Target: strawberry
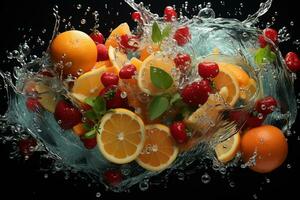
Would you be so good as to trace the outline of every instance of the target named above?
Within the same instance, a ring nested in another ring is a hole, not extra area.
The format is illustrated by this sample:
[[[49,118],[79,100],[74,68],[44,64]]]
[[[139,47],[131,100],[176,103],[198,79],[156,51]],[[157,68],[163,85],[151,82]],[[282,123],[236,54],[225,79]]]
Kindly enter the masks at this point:
[[[198,64],[198,72],[201,77],[205,79],[209,79],[214,78],[218,75],[219,71],[219,67],[217,63],[213,62],[203,62]]]
[[[174,59],[174,62],[176,66],[181,72],[185,72],[190,66],[192,61],[190,55],[185,53],[183,54],[179,53],[179,55],[178,53]]]
[[[184,102],[188,104],[188,105],[197,106],[204,104],[207,100],[209,96],[210,93],[212,93],[212,90],[210,82],[207,80],[203,80],[195,82],[194,82],[186,86],[183,90],[181,94],[181,96]]]
[[[93,31],[90,35],[90,36],[95,43],[98,44],[103,44],[105,40],[103,34],[97,30]]]
[[[267,28],[263,30],[263,32],[264,36],[268,38],[276,44],[278,41],[278,33],[275,29],[269,28]]]
[[[164,19],[167,23],[168,22],[176,21],[177,17],[177,14],[173,7],[169,6],[167,6],[164,10]]]
[[[292,72],[296,72],[300,70],[300,60],[298,56],[295,52],[290,52],[288,53],[287,53],[285,57],[285,61],[287,66]]]
[[[127,64],[125,65],[121,68],[121,69],[119,73],[119,77],[122,79],[132,79],[132,75],[133,76],[135,75],[137,71],[136,67],[132,64]]]
[[[141,22],[142,21],[141,17],[141,13],[136,11],[137,12],[133,12],[131,15],[132,20],[136,22]]]
[[[56,119],[61,127],[62,128],[66,130],[71,128],[81,122],[82,118],[82,115],[80,111],[75,107],[67,102],[63,100],[61,100],[57,103],[56,108],[54,114],[55,119]]]
[[[106,105],[107,109],[120,108],[126,108],[129,106],[128,103],[128,99],[127,97],[123,98],[121,96],[122,92],[118,87],[114,85],[111,85],[107,87],[103,89],[102,89],[99,95],[104,97],[106,101]]]
[[[118,170],[107,170],[104,174],[104,178],[105,182],[113,186],[115,186],[119,184],[121,181],[122,183],[123,177],[122,173]]]
[[[101,81],[104,86],[107,87],[111,85],[118,85],[119,79],[119,77],[113,73],[109,72],[104,72],[101,77]]]
[[[80,139],[83,143],[85,147],[85,148],[89,149],[93,149],[97,144],[97,140],[96,137],[91,138],[87,138],[81,137]]]
[[[186,126],[185,125],[182,121],[177,121],[179,122],[175,122],[170,126],[170,130],[171,134],[177,143],[182,144],[187,142],[188,138],[186,130]]]

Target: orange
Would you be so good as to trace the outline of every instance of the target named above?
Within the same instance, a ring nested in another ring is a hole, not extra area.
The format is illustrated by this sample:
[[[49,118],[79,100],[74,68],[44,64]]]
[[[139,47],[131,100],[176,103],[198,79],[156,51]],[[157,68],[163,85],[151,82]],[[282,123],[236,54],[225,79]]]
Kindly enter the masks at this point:
[[[114,163],[121,164],[128,163],[136,159],[142,150],[144,145],[145,139],[145,129],[144,124],[140,117],[134,113],[130,111],[125,109],[119,108],[111,111],[104,115],[101,121],[99,128],[99,134],[97,134],[97,140],[98,146],[103,156],[108,160]]]
[[[72,129],[74,133],[78,136],[84,135],[87,131],[86,130],[84,127],[84,124],[82,123],[78,123],[80,124],[75,125]]]
[[[140,60],[143,61],[148,57],[154,52],[156,52],[160,50],[160,49],[159,45],[155,44],[147,46],[140,51]]]
[[[239,97],[240,90],[239,87],[238,81],[231,71],[226,67],[222,66],[224,65],[219,65],[219,74],[214,78],[214,82],[217,90],[219,91],[222,89],[220,88],[226,87],[228,91],[228,97],[225,99],[228,104],[232,106],[235,104]]]
[[[236,79],[237,80],[240,87],[244,87],[248,85],[249,83],[250,78],[248,74],[239,66],[234,64],[227,63],[223,63],[222,62],[218,63],[219,67],[226,68],[226,69],[231,71],[232,75],[234,75]]]
[[[163,93],[168,92],[166,90],[155,87],[152,83],[150,75],[150,67],[153,66],[159,68],[163,70],[167,73],[171,75],[172,69],[174,69],[175,65],[172,59],[166,56],[159,52],[155,52],[157,53],[154,53],[145,60],[143,62],[139,73],[138,74],[138,85],[141,90],[142,91],[147,94],[152,95],[159,95]],[[170,91],[174,87],[171,87],[167,90]]]
[[[146,138],[143,150],[136,160],[139,165],[148,170],[153,171],[161,171],[165,169],[170,166],[172,162],[176,159],[178,152],[178,148],[175,143],[171,135],[168,127],[164,125],[160,124],[154,124],[145,126],[146,133]]]
[[[228,162],[233,159],[236,155],[240,148],[240,135],[241,134],[237,133],[236,134],[232,136],[226,140],[216,145],[215,150],[218,160],[224,163]]]
[[[248,130],[242,137],[241,145],[242,157],[244,162],[249,162],[250,158],[255,157],[255,161],[254,165],[249,167],[253,170],[260,173],[267,173],[272,171],[277,168],[283,163],[287,156],[288,150],[288,145],[285,137],[281,130],[276,127],[269,125],[265,125],[259,127]]]
[[[72,31],[67,31],[60,34],[56,36],[52,42],[50,47],[50,51],[51,57],[57,68],[62,71],[64,76],[66,76],[70,74],[76,77],[83,73],[90,71],[94,66],[97,60],[97,50],[95,42],[85,33],[77,30],[70,30]]]
[[[123,23],[121,24],[113,30],[107,39],[105,43],[105,45],[108,49],[111,46],[115,48],[119,47],[118,46],[118,37],[120,37],[122,35],[129,34],[127,35],[131,34],[130,29],[127,23]]]
[[[115,48],[112,46],[110,46],[108,50],[108,53],[110,61],[114,67],[118,68],[119,70],[126,64],[130,62],[128,59],[127,55],[120,51],[118,50],[120,49]]]
[[[111,72],[117,74],[118,70],[114,67],[108,67],[102,66],[102,67],[90,71],[82,75],[75,80],[74,85],[71,91],[72,96],[76,98],[78,100],[83,103],[87,97],[94,97],[98,96],[100,92],[104,87],[101,81],[101,75],[105,72]]]

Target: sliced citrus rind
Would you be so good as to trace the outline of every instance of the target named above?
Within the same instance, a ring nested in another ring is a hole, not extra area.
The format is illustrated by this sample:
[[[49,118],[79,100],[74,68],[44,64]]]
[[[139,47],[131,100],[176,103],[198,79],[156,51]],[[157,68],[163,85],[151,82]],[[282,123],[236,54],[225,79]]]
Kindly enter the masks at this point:
[[[36,91],[39,93],[39,97],[38,100],[41,105],[47,110],[52,113],[54,113],[58,100],[55,94],[49,87],[42,83],[37,83],[35,86]]]
[[[134,113],[125,109],[119,108],[111,111],[104,115],[101,120],[97,136],[97,143],[101,153],[108,160],[114,163],[119,164],[123,164],[128,163],[136,159],[142,150],[144,146],[145,138],[145,131],[144,124],[140,117]]]
[[[130,61],[128,59],[127,55],[117,49],[112,46],[110,46],[108,52],[109,57],[110,61],[114,67],[115,67],[120,70],[125,64],[130,63]]]
[[[170,133],[170,131],[168,127],[164,125],[160,124],[154,124],[150,125],[145,125],[145,135],[146,137],[144,147],[142,151],[136,160],[139,165],[145,169],[152,171],[161,171],[169,167],[173,162],[176,158],[178,154],[178,148]]]
[[[127,23],[123,23],[121,24],[113,30],[107,39],[105,43],[105,45],[108,49],[111,46],[116,48],[117,46],[118,48],[118,37],[122,36],[120,35],[131,34],[130,28],[129,27]]]
[[[221,163],[226,163],[233,159],[236,155],[240,148],[240,144],[241,140],[240,135],[241,134],[237,133],[236,134],[232,136],[226,140],[216,145],[215,150],[215,152],[219,161],[223,162]]]

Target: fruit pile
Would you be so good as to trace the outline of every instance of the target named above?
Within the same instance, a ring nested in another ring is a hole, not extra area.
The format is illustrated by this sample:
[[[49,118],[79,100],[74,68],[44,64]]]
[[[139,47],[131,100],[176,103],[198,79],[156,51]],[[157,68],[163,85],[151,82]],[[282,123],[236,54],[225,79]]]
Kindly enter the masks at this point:
[[[111,32],[106,39],[98,30],[94,30],[90,35],[77,30],[66,31],[57,35],[51,43],[50,52],[53,68],[41,70],[37,76],[47,79],[56,78],[62,82],[64,87],[63,93],[58,98],[56,92],[43,83],[31,81],[26,84],[26,93],[35,93],[39,95],[30,95],[26,103],[27,108],[34,113],[44,108],[53,113],[56,120],[62,129],[66,130],[71,129],[81,140],[86,149],[92,149],[97,146],[104,157],[112,163],[123,164],[135,161],[142,167],[151,171],[160,171],[169,167],[175,160],[179,153],[196,148],[200,141],[210,139],[209,135],[213,134],[220,115],[224,110],[230,110],[254,101],[253,107],[248,111],[241,110],[233,111],[228,115],[229,120],[241,126],[240,131],[224,141],[214,146],[215,153],[220,162],[225,163],[230,161],[241,151],[244,162],[248,162],[254,156],[257,160],[251,168],[255,171],[263,173],[272,171],[281,165],[287,156],[287,143],[283,133],[276,126],[262,125],[267,116],[275,110],[278,103],[274,97],[259,95],[259,82],[244,69],[236,64],[205,59],[200,60],[182,51],[183,47],[193,39],[188,26],[177,27],[172,25],[177,19],[177,13],[173,8],[168,6],[164,12],[164,22],[153,22],[150,36],[143,33],[132,34],[127,23],[121,24]],[[259,47],[254,56],[256,63],[260,64],[266,60],[273,61],[276,57],[271,47],[278,42],[277,31],[267,27],[258,38]],[[300,68],[299,60],[296,53],[291,52],[286,55],[286,64],[289,70],[295,72]],[[139,12],[135,12],[131,14],[133,20],[142,25],[144,20]],[[118,173],[109,171],[106,176],[114,182],[121,179]],[[168,42],[176,48],[171,52],[163,48],[162,42]],[[212,54],[217,58],[220,53],[217,48]]]

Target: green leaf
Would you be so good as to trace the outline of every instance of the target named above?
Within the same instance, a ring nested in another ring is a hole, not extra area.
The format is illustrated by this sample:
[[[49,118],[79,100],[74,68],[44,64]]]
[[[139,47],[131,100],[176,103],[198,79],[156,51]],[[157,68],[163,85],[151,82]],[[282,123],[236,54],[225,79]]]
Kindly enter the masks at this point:
[[[172,78],[168,73],[161,69],[153,66],[150,66],[150,74],[151,80],[154,86],[160,89],[167,89],[171,87],[173,83],[173,79]]]
[[[164,112],[168,110],[169,106],[169,101],[166,97],[162,96],[157,96],[156,95],[150,104],[149,109],[149,116],[150,120],[153,120],[157,118],[163,114]]]
[[[84,139],[91,139],[96,137],[96,133],[95,129],[92,130],[86,133],[81,137]]]
[[[267,47],[261,48],[260,48],[256,51],[255,56],[255,61],[257,65],[261,65],[266,64],[266,61],[270,62],[270,63],[275,61],[276,57],[276,54],[275,53],[271,51],[271,49],[269,45],[265,46]]]
[[[161,31],[157,22],[154,22],[152,28],[152,35],[151,37],[153,42],[156,43],[160,42],[163,38],[162,35]]]
[[[170,101],[170,105],[172,105],[178,101],[182,99],[180,94],[178,93],[177,93],[174,95],[173,96]]]
[[[172,30],[172,26],[169,24],[163,29],[162,34],[162,38],[170,37],[169,36]]]
[[[105,113],[106,109],[106,103],[103,97],[98,96],[95,100],[94,102],[94,106],[93,109],[97,115],[101,115]]]
[[[91,120],[97,120],[97,116],[93,109],[89,109],[91,110],[86,111],[85,116],[86,117]]]
[[[84,122],[83,127],[86,131],[90,131],[93,127],[88,124],[89,123],[85,123]]]
[[[96,98],[97,97],[90,97],[86,98],[84,102],[92,107],[94,107],[94,102]]]

